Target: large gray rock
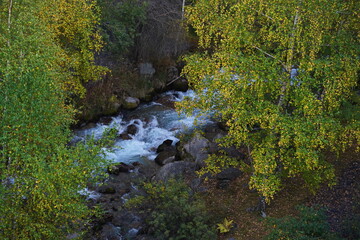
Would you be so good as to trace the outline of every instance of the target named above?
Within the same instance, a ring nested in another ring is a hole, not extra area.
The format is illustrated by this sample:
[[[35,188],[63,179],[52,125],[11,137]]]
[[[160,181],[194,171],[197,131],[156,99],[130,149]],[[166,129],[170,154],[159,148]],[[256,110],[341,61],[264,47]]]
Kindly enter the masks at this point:
[[[125,97],[123,100],[123,106],[121,106],[125,109],[128,109],[129,110],[137,108],[140,103],[140,100],[138,98],[130,97]]]
[[[156,175],[155,179],[159,181],[166,181],[171,178],[178,177],[180,176],[189,174],[190,175],[195,175],[196,165],[194,162],[177,161],[179,162],[173,162],[165,165],[160,169]]]
[[[141,165],[140,165],[138,170],[139,174],[140,174],[145,177],[145,178],[150,179],[154,177],[158,171],[160,167],[160,166],[153,161],[149,160],[142,160]]]
[[[174,150],[170,150],[172,151],[163,151],[159,153],[155,159],[155,162],[161,166],[175,161],[176,151]]]
[[[172,145],[173,140],[167,139],[169,140],[165,140],[161,145],[159,145],[156,152],[159,153],[165,151],[171,151],[175,150],[175,147],[173,146]]]
[[[208,149],[210,145],[210,141],[208,140],[204,137],[199,134],[195,134],[195,135],[190,141],[185,144],[184,145],[184,150],[194,159],[197,166],[202,168],[205,164],[204,160],[208,158]]]

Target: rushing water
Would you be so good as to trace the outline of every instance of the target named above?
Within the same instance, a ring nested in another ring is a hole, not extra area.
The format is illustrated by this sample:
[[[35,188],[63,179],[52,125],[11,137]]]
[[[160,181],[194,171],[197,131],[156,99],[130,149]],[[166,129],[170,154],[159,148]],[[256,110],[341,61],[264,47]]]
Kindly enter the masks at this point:
[[[175,110],[171,108],[156,102],[150,102],[152,103],[142,104],[136,109],[124,115],[121,114],[112,118],[112,121],[107,125],[99,123],[94,128],[77,131],[75,138],[79,140],[89,135],[94,135],[95,138],[100,138],[104,132],[106,128],[115,128],[119,134],[125,132],[129,125],[134,125],[137,127],[137,131],[135,135],[130,135],[131,139],[125,140],[120,139],[116,141],[115,146],[111,152],[108,152],[106,157],[113,162],[120,162],[129,163],[139,161],[146,159],[153,160],[156,156],[156,149],[163,141],[168,139],[173,140],[173,144],[177,143],[179,133],[191,130],[195,127],[194,124],[195,116],[191,116],[179,115]],[[174,102],[183,100],[185,96],[192,97],[194,96],[194,92],[190,90],[187,93],[171,91],[163,94],[162,97],[169,98]]]

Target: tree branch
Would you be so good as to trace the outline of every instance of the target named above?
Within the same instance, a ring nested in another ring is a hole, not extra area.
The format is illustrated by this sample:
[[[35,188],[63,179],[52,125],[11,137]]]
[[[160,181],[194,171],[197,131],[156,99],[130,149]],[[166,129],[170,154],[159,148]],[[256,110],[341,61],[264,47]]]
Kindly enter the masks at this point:
[[[261,49],[258,47],[254,46],[254,48],[258,50],[268,56],[278,61],[282,66],[287,73],[290,73],[287,69],[285,64],[274,56]]]

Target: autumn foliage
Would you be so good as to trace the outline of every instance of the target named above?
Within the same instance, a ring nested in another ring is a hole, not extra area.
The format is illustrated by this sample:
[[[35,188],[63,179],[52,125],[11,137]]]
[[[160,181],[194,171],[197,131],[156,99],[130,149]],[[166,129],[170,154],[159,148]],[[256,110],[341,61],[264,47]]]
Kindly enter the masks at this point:
[[[329,0],[309,1],[275,0],[268,1],[248,0],[199,0],[187,9],[187,21],[197,35],[201,52],[186,57],[187,65],[183,71],[198,94],[198,98],[181,104],[182,109],[190,113],[199,108],[203,114],[212,114],[229,127],[229,135],[221,140],[222,144],[228,146],[247,147],[250,152],[251,168],[253,173],[250,183],[251,187],[256,189],[269,201],[282,187],[282,181],[289,177],[302,177],[310,188],[314,190],[323,182],[334,183],[334,170],[331,163],[322,156],[323,151],[330,151],[335,154],[360,140],[359,104],[351,100],[356,93],[359,65],[359,1],[354,0],[346,1]],[[208,161],[208,167],[214,169],[218,166],[242,164],[232,162],[220,156],[213,156]]]
[[[69,126],[72,122],[74,111],[71,105],[65,104],[70,94],[78,94],[83,92],[81,85],[82,81],[98,78],[103,70],[93,64],[94,51],[99,50],[101,42],[96,32],[97,18],[94,1],[48,1],[26,0],[9,0],[0,2],[0,152],[0,239],[64,239],[70,233],[85,231],[89,217],[96,213],[85,205],[85,197],[78,193],[99,173],[101,161],[100,148],[93,145],[91,141],[75,146],[69,146],[70,136]]]

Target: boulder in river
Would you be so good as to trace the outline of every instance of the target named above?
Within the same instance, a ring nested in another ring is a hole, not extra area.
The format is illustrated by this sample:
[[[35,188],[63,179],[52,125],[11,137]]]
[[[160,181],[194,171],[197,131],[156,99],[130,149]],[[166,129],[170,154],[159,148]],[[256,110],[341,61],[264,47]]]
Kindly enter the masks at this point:
[[[132,166],[124,163],[120,163],[115,165],[110,165],[107,170],[108,173],[111,174],[117,175],[121,172],[128,173],[126,172],[131,172],[129,171],[134,169],[134,167]]]
[[[129,110],[137,108],[140,103],[140,100],[138,98],[130,97],[126,97],[123,99],[123,103],[122,107],[125,109]]]
[[[128,126],[126,130],[126,133],[133,135],[135,135],[138,131],[138,127],[134,124],[132,124]]]
[[[133,138],[127,133],[123,133],[119,135],[118,138],[118,139],[125,140],[130,140]]]
[[[155,159],[155,162],[161,166],[175,161],[176,152],[174,147],[174,150],[167,151],[163,151],[159,153]]]
[[[116,191],[114,187],[109,185],[103,185],[98,188],[98,192],[104,194],[112,194],[116,193]]]
[[[178,79],[174,79],[173,82],[171,82],[170,86],[169,84],[170,89],[178,91],[186,92],[189,89],[188,82],[185,78],[176,78]]]
[[[174,148],[176,147],[172,146],[173,140],[168,139],[166,140],[160,145],[158,147],[156,152],[159,153],[165,151],[171,151],[176,149]]]

